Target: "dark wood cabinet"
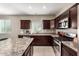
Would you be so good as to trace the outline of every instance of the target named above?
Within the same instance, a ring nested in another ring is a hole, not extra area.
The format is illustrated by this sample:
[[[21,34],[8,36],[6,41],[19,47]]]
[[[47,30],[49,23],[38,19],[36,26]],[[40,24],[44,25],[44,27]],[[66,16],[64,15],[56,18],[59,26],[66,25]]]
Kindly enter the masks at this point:
[[[60,29],[59,27],[62,25],[58,22],[67,17],[68,17],[68,28],[78,29],[77,28],[77,4],[74,5],[66,11],[64,12],[53,20],[55,20],[55,28]],[[61,29],[62,29],[62,28],[61,27]]]
[[[50,27],[51,29],[55,28],[55,25],[54,22],[55,24],[54,20],[50,20]]]
[[[53,37],[50,37],[49,42],[51,46],[54,46],[54,41]]]
[[[56,30],[58,28],[59,18],[54,19],[55,23],[54,23]]]
[[[39,35],[18,35],[18,38],[23,38],[25,36],[25,37],[29,37],[34,38],[33,42],[32,43],[33,46],[52,46],[53,42],[52,41],[51,42],[52,38],[51,36],[43,35],[44,36]],[[51,45],[51,43],[52,43],[52,44]]]
[[[43,20],[43,29],[50,29],[50,20]]]
[[[64,56],[77,56],[77,52],[72,49],[69,47],[68,47],[62,43],[61,46],[61,55]]]
[[[77,6],[73,6],[73,7],[69,9],[69,16],[71,28],[77,29]]]
[[[34,46],[50,46],[49,38],[50,39],[51,39],[50,36],[33,36],[34,40],[32,44]]]
[[[21,27],[19,28],[24,29],[30,29],[30,22],[32,21],[28,20],[22,20],[20,21],[20,25]]]
[[[69,16],[69,11],[67,11],[65,12],[57,17],[57,18],[54,19],[55,23],[54,22],[55,28],[60,29],[65,28],[69,28],[69,18],[68,14]],[[64,22],[68,22],[68,26],[66,23]],[[64,23],[65,25],[66,26],[63,25]],[[62,25],[62,23],[63,23],[63,24]]]

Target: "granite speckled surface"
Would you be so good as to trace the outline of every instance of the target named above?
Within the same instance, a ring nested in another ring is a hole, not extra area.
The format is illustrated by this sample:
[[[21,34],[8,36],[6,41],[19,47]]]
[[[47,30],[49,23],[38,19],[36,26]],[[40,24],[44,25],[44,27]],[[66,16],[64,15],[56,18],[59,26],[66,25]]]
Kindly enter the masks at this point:
[[[13,40],[9,38],[9,39],[1,41],[0,42],[0,56],[21,56],[27,48],[31,43],[33,40],[33,38],[25,38],[17,39]]]
[[[77,43],[76,45],[72,43],[74,42],[70,41],[62,41],[63,44],[77,52],[78,52],[78,48],[77,45],[78,47]]]
[[[33,36],[50,36],[55,37],[59,37],[59,35],[54,33],[53,34],[47,33],[49,34],[45,33],[34,33],[32,34],[19,34],[22,35]]]

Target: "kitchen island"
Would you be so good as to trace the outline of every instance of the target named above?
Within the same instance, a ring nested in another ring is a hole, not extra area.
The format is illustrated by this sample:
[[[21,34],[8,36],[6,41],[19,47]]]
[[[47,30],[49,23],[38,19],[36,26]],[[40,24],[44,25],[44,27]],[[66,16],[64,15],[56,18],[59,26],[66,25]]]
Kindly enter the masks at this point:
[[[8,39],[1,41],[0,42],[0,56],[22,56],[25,51],[26,50],[33,40],[33,38],[21,38],[13,40],[14,39],[9,38]]]

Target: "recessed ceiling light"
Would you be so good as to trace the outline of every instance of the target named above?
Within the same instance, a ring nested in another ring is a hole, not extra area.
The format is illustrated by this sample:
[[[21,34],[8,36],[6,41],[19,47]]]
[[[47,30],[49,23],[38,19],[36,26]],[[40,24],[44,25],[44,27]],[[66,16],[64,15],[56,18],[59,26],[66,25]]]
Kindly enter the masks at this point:
[[[47,8],[44,4],[43,9],[47,9]]]
[[[27,7],[30,9],[32,9],[32,6]]]

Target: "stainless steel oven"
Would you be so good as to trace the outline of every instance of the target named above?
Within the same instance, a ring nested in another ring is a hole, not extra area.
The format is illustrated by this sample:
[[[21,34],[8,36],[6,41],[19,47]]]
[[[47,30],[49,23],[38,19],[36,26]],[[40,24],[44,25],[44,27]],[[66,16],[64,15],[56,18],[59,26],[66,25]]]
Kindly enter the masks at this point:
[[[61,56],[61,42],[58,37],[55,37],[54,40],[54,47],[53,45],[54,51],[56,56]]]

